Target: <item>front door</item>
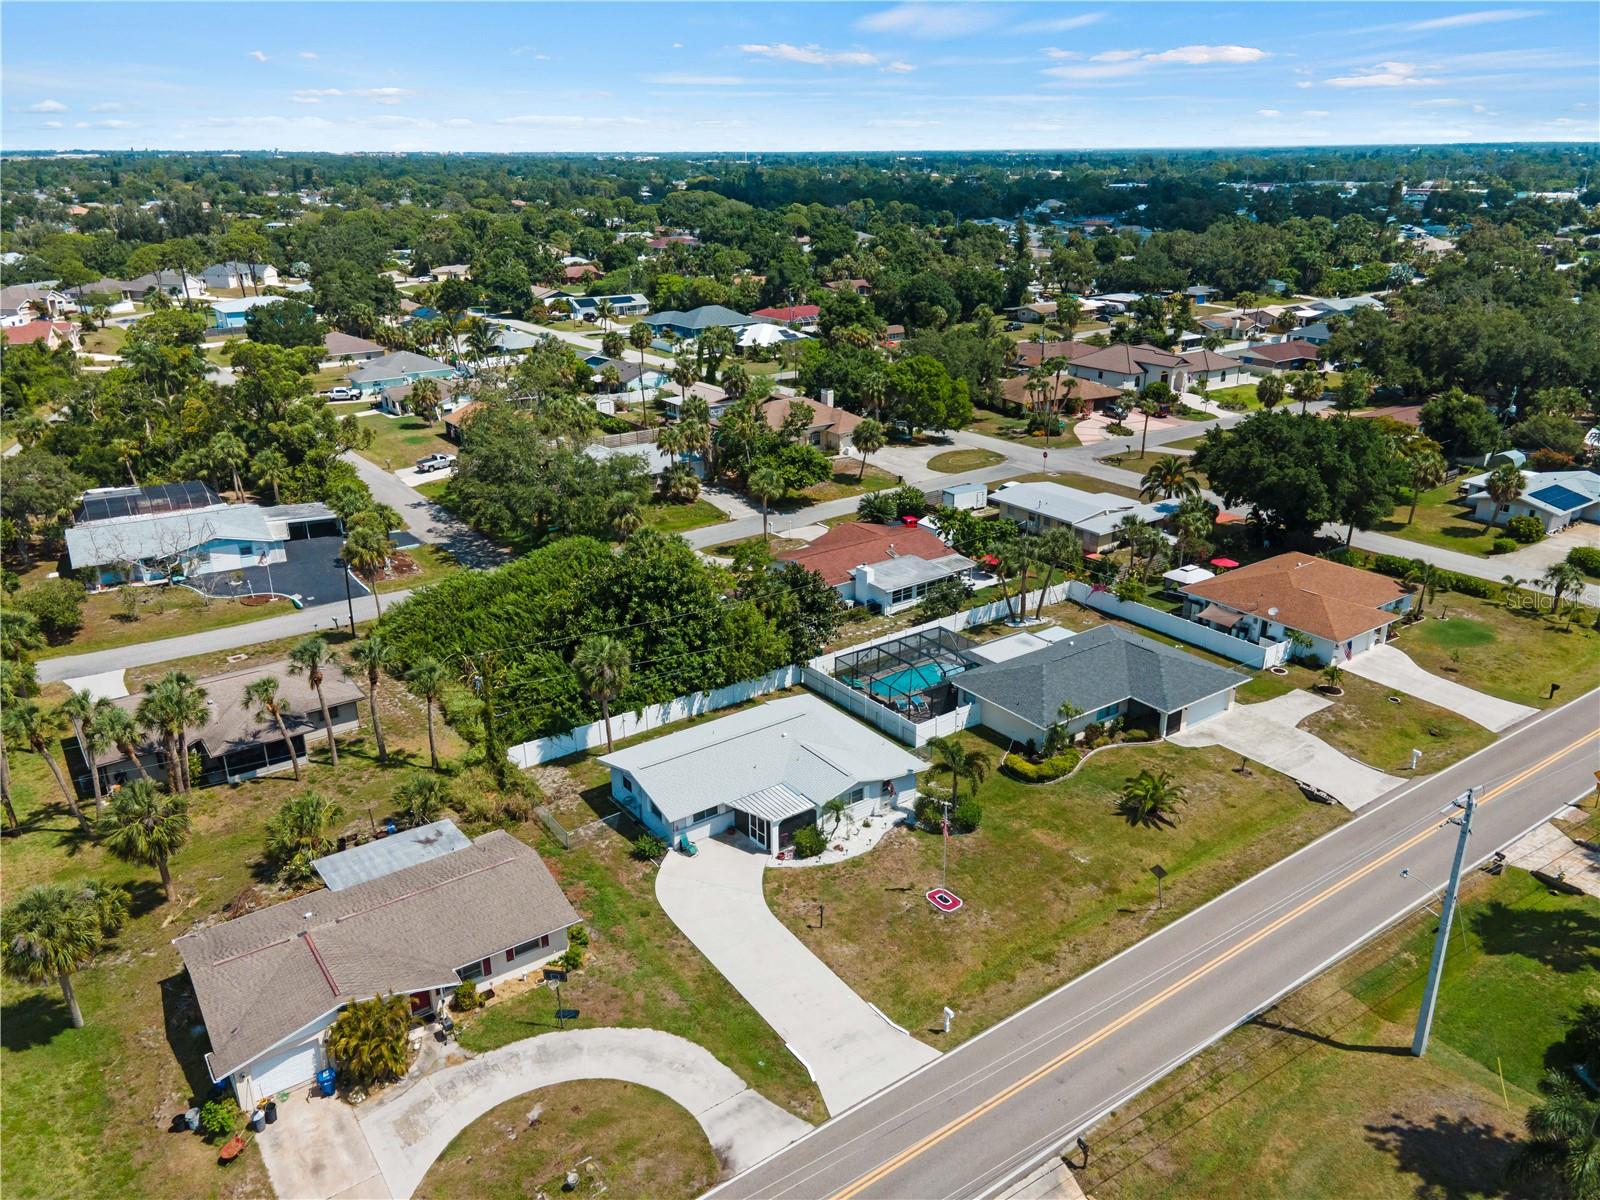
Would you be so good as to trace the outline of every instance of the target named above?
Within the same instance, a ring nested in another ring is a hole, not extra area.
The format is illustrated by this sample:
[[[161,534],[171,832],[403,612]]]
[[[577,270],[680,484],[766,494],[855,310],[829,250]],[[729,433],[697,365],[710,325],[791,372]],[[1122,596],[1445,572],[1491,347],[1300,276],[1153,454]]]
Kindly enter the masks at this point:
[[[768,836],[766,819],[741,811],[737,811],[736,820],[736,827],[738,831],[756,842],[764,848],[768,847]]]

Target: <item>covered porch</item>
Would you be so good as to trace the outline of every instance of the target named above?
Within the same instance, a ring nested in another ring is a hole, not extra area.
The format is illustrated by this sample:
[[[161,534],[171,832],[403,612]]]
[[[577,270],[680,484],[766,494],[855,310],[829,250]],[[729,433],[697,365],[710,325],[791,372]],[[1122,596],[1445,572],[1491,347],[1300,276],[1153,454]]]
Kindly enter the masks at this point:
[[[752,846],[769,856],[778,856],[792,847],[795,832],[816,823],[817,810],[813,802],[783,783],[747,794],[732,803],[733,815],[732,831],[748,840]]]

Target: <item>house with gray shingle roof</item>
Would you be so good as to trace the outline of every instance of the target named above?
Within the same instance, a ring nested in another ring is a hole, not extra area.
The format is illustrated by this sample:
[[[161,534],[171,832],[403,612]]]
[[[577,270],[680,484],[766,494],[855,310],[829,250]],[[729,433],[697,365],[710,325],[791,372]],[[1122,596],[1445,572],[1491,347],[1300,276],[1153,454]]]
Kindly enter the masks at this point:
[[[267,1095],[308,1085],[328,1062],[326,1031],[347,1004],[379,996],[406,995],[417,1018],[441,1011],[447,995],[467,981],[481,989],[504,979],[524,977],[567,949],[569,928],[580,920],[538,853],[506,832],[497,829],[461,848],[443,852],[420,842],[345,864],[338,854],[318,861],[327,867],[329,887],[183,935],[174,941],[189,975],[211,1047],[205,1059],[212,1080],[230,1082],[246,1111]],[[464,841],[448,821],[410,833],[438,837],[444,847]]]
[[[1160,737],[1224,712],[1232,705],[1235,688],[1249,681],[1247,676],[1106,623],[1018,657],[966,670],[952,679],[960,705],[977,705],[976,722],[1021,744],[1041,745],[1050,728],[1060,723],[1073,735],[1089,725],[1119,718],[1150,720]],[[1063,704],[1077,714],[1063,721]]]

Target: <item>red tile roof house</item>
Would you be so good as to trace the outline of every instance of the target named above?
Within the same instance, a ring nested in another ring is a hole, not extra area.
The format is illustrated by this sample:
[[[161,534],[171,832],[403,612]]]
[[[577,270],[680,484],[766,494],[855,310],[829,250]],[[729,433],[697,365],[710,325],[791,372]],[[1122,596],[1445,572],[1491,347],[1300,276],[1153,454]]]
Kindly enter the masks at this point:
[[[563,277],[566,282],[580,282],[586,279],[601,277],[602,271],[592,263],[571,264],[563,268]]]
[[[919,602],[933,585],[947,578],[964,578],[976,567],[972,561],[953,552],[938,536],[923,527],[849,522],[836,526],[804,548],[777,555],[779,562],[795,562],[817,573],[848,602],[863,605],[891,614]]]
[[[1277,371],[1287,371],[1318,368],[1320,364],[1320,349],[1311,343],[1299,340],[1251,346],[1236,353],[1235,357],[1246,365]]]
[[[75,349],[79,347],[77,327],[66,321],[52,321],[40,319],[4,328],[5,345],[42,344],[46,349],[54,350],[63,345],[68,345]]]
[[[750,315],[769,323],[794,327],[802,331],[813,331],[818,327],[820,307],[816,305],[791,305],[789,306],[775,306],[753,310]]]
[[[1291,656],[1323,663],[1345,661],[1388,640],[1388,631],[1412,605],[1412,594],[1386,576],[1293,552],[1269,558],[1182,588],[1185,617],[1222,630],[1252,642],[1288,640],[1290,631],[1298,631],[1310,639],[1310,646],[1293,651]]]

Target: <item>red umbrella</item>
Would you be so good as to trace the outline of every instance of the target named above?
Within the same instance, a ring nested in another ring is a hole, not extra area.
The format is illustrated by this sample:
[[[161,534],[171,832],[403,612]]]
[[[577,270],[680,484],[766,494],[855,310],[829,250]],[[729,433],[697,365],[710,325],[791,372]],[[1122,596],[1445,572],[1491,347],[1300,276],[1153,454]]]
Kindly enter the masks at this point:
[[[1228,569],[1237,568],[1240,564],[1236,561],[1229,558],[1221,557],[1210,559],[1210,565],[1223,569]]]

